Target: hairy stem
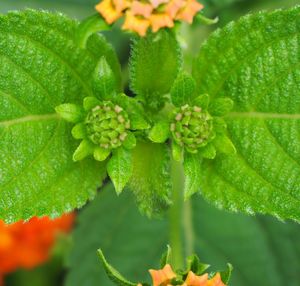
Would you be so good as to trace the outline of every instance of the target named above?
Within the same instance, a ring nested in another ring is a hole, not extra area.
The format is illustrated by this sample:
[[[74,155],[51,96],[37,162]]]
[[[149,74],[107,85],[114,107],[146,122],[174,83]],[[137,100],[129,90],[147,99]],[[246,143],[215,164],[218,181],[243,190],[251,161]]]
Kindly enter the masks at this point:
[[[172,192],[173,205],[170,211],[170,242],[172,249],[172,257],[174,268],[177,269],[184,267],[183,258],[183,241],[182,237],[183,215],[183,195],[184,181],[183,168],[181,163],[173,160],[172,163],[172,178],[173,188]]]

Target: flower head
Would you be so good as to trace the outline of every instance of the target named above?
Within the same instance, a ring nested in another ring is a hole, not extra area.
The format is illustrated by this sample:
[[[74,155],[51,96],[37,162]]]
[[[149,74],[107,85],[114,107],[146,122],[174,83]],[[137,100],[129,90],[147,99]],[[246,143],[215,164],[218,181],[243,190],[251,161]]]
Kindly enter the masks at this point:
[[[34,217],[27,222],[20,221],[16,223],[8,225],[1,221],[0,222],[0,277],[5,274],[9,273],[19,268],[29,269],[39,265],[48,260],[51,248],[52,248],[55,242],[56,234],[59,232],[67,232],[71,229],[74,219],[74,214],[68,214],[53,220],[47,217],[41,218]]]
[[[185,148],[188,151],[192,153],[196,153],[199,148],[206,145],[214,138],[215,134],[213,131],[213,122],[212,117],[209,113],[198,106],[190,106],[187,104],[183,106],[174,110],[174,115],[173,120],[170,126],[170,129],[174,139],[178,145]]]
[[[195,0],[147,0],[143,1],[135,0],[103,0],[96,6],[96,10],[101,14],[108,24],[112,24],[113,23],[123,16],[125,16],[125,21],[122,28],[125,30],[130,30],[136,32],[141,36],[145,36],[149,27],[153,32],[157,32],[160,28],[172,28],[175,21],[184,21],[190,23],[192,23],[194,17],[199,11],[203,9],[203,5]]]

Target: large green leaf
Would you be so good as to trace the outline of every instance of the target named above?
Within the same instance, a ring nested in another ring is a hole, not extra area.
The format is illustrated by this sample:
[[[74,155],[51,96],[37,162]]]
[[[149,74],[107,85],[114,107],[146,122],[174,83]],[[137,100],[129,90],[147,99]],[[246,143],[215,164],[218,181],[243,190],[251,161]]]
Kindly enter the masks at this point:
[[[104,166],[89,159],[78,163],[72,162],[72,154],[78,144],[71,136],[71,125],[60,119],[56,114],[54,108],[61,103],[69,102],[81,104],[84,97],[92,94],[90,80],[96,64],[101,56],[106,56],[109,63],[120,79],[119,68],[116,57],[112,49],[106,42],[103,37],[95,35],[89,39],[86,51],[78,48],[75,43],[76,30],[78,23],[59,14],[55,14],[27,10],[19,13],[15,12],[0,16],[0,159],[0,218],[10,222],[20,219],[27,219],[35,215],[41,216],[45,215],[56,216],[65,211],[70,211],[74,208],[82,206],[88,199],[93,197],[105,174]]]
[[[229,135],[237,150],[237,154],[230,156],[219,156],[215,161],[207,161],[202,167],[202,192],[205,197],[220,207],[235,211],[268,213],[281,218],[289,218],[299,221],[300,217],[300,64],[299,36],[300,32],[300,7],[289,10],[281,10],[270,13],[265,12],[247,16],[214,33],[203,46],[195,64],[193,74],[196,79],[199,93],[209,93],[213,98],[220,97],[229,97],[235,102],[234,109],[226,119],[228,126]]]
[[[224,269],[228,261],[235,265],[231,285],[236,286],[250,286],[254,285],[275,286],[287,285],[292,286],[298,286],[300,278],[300,263],[299,258],[300,250],[298,244],[300,237],[300,230],[296,224],[292,223],[283,224],[272,218],[252,217],[221,212],[204,201],[197,195],[192,205],[193,227],[187,231],[187,226],[184,226],[185,234],[189,232],[194,239],[196,252],[200,255],[201,261],[209,263],[216,269]],[[168,222],[164,220],[150,220],[140,215],[129,192],[123,193],[118,199],[110,187],[99,194],[94,201],[83,210],[78,219],[78,226],[74,234],[74,246],[69,261],[70,270],[65,286],[96,286],[101,285],[112,286],[97,256],[97,248],[102,248],[109,262],[128,279],[135,282],[142,281],[149,281],[150,277],[147,270],[159,267],[159,258],[166,249],[168,241]]]

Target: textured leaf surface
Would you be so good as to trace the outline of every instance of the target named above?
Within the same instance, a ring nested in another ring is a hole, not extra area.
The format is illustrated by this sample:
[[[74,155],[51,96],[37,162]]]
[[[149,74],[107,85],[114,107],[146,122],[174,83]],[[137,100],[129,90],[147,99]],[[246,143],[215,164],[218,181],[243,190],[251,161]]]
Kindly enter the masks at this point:
[[[137,95],[145,99],[148,103],[154,107],[156,107],[156,101],[161,102],[163,95],[169,92],[180,68],[181,62],[181,55],[179,46],[173,34],[166,31],[162,31],[156,34],[151,34],[144,38],[138,38],[134,40],[132,47],[132,56],[130,59],[130,66],[131,88]]]
[[[91,94],[90,77],[100,56],[106,56],[114,71],[118,70],[117,60],[111,47],[99,36],[93,36],[88,42],[87,50],[78,49],[73,42],[78,23],[61,15],[28,10],[20,13],[12,13],[0,16],[0,158],[0,218],[10,222],[21,218],[27,219],[34,215],[47,215],[56,216],[64,212],[83,205],[88,199],[93,197],[104,176],[105,171],[102,165],[91,160],[85,160],[76,164],[72,160],[72,154],[78,144],[71,136],[71,129],[72,125],[60,119],[55,113],[54,107],[64,102],[82,103],[82,98]]]
[[[267,13],[262,13],[246,16],[236,23],[232,23],[212,35],[202,48],[194,68],[194,76],[197,82],[199,93],[207,93],[214,97],[230,97],[234,102],[234,109],[226,119],[228,126],[229,135],[237,150],[237,154],[232,156],[220,156],[215,160],[204,164],[202,174],[202,194],[218,206],[234,211],[240,210],[249,213],[257,212],[268,213],[283,218],[290,218],[300,221],[300,79],[299,58],[300,8],[295,8],[290,10]]]
[[[133,171],[128,186],[132,191],[135,194],[140,210],[148,215],[159,214],[170,205],[171,181],[170,176],[170,155],[167,146],[163,145],[146,142],[139,142],[136,147],[132,150],[133,156],[132,160],[133,166]]]
[[[199,196],[195,196],[193,202],[193,232],[196,251],[202,261],[210,264],[216,269],[225,269],[227,261],[235,266],[230,286],[250,286],[255,285],[274,286],[280,286],[284,285],[295,286],[299,284],[300,276],[299,247],[300,231],[298,225],[291,223],[283,224],[272,218],[258,218],[226,213],[220,211],[204,202]],[[126,192],[117,198],[112,187],[101,192],[98,196],[79,216],[78,221],[79,225],[74,234],[74,247],[69,260],[70,270],[65,286],[96,286],[101,285],[112,286],[113,284],[109,281],[97,256],[97,248],[102,247],[108,261],[126,278],[132,281],[151,281],[147,269],[152,268],[158,268],[161,254],[165,251],[168,240],[168,224],[166,220],[149,220],[145,217],[140,215],[130,194]]]
[[[117,193],[120,194],[127,183],[132,174],[132,168],[133,170],[132,161],[132,155],[131,151],[127,150],[124,148],[119,148],[114,151],[113,150],[113,155],[111,159],[109,161],[107,165],[107,171],[109,176],[114,184]]]

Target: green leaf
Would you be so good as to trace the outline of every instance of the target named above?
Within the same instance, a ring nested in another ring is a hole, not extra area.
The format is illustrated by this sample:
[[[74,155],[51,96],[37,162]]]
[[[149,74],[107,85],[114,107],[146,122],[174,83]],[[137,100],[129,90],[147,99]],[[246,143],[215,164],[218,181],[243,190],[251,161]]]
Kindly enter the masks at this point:
[[[102,36],[96,35],[89,38],[86,49],[80,49],[76,44],[75,33],[79,23],[60,14],[54,14],[40,11],[26,10],[22,12],[12,12],[6,15],[0,15],[0,111],[0,191],[1,195],[0,210],[0,218],[10,222],[37,216],[49,215],[55,217],[65,212],[84,205],[86,201],[93,198],[106,173],[103,164],[99,164],[92,159],[87,159],[77,163],[73,163],[72,156],[79,142],[71,136],[72,125],[61,119],[55,112],[55,107],[64,103],[71,103],[82,105],[83,98],[92,94],[90,80],[96,64],[101,56],[105,56],[115,72],[118,73],[119,68],[116,56],[112,48]]]
[[[137,145],[133,151],[133,172],[129,182],[129,187],[136,197],[140,210],[150,216],[153,214],[160,214],[163,210],[167,209],[170,204],[171,181],[170,176],[170,156],[167,145],[164,145],[146,142],[138,142]]]
[[[162,120],[154,124],[154,125],[150,131],[148,136],[150,140],[156,143],[164,143],[168,138],[170,134],[170,124],[168,121]]]
[[[77,124],[73,127],[71,133],[72,131],[72,136],[76,139],[82,139],[86,137],[86,128],[84,123],[79,123]]]
[[[88,156],[92,154],[93,154],[94,149],[94,145],[88,140],[83,140],[80,144],[75,151],[73,155],[73,159],[76,163],[76,161],[80,161],[87,157]]]
[[[146,118],[144,109],[143,109],[141,104],[134,98],[129,97],[124,94],[117,94],[113,99],[113,101],[121,106],[127,111],[130,121],[131,129],[134,130],[139,130],[148,129],[150,126]]]
[[[216,271],[225,270],[228,262],[235,266],[229,285],[251,286],[256,285],[271,286],[298,286],[300,278],[300,263],[299,259],[300,251],[298,244],[300,237],[300,230],[297,224],[290,222],[284,224],[270,217],[253,217],[220,211],[203,201],[200,196],[195,196],[191,202],[193,216],[192,227],[195,251],[202,261],[211,265],[210,270]],[[94,201],[90,204],[79,214],[77,226],[73,235],[73,249],[68,260],[70,270],[67,277],[65,286],[93,286],[100,285],[111,286],[115,285],[108,279],[97,257],[95,250],[101,247],[113,265],[126,277],[133,281],[151,281],[148,269],[158,269],[160,264],[160,256],[164,252],[169,239],[169,227],[167,219],[151,220],[140,214],[136,207],[135,201],[130,192],[125,192],[122,196],[116,197],[111,187],[100,192]]]
[[[289,218],[300,221],[300,121],[299,64],[300,52],[299,43],[297,39],[300,33],[300,7],[287,10],[280,10],[273,12],[265,12],[246,16],[240,20],[214,33],[203,46],[194,66],[193,75],[196,80],[198,93],[207,93],[214,99],[227,97],[234,101],[234,108],[225,118],[228,128],[228,136],[233,143],[237,151],[236,155],[226,156],[219,156],[212,162],[206,162],[203,166],[203,178],[202,193],[210,201],[220,207],[234,211],[267,213],[283,219]]]
[[[78,45],[82,48],[86,48],[87,42],[90,36],[96,33],[101,31],[108,30],[110,27],[101,16],[99,13],[98,13],[89,17],[81,22],[77,30],[76,36]]]
[[[197,255],[193,255],[187,258],[187,270],[188,268],[187,274],[190,270],[191,271],[197,275],[200,275],[204,273],[210,266],[209,264],[205,264],[201,263],[199,257]]]
[[[224,283],[227,284],[228,284],[231,278],[233,269],[234,269],[232,265],[229,262],[227,265],[227,269],[226,271],[222,271],[220,274],[221,274],[221,278]]]
[[[173,140],[172,143],[172,155],[174,160],[178,162],[182,162],[183,160],[184,149],[180,146]]]
[[[189,198],[194,194],[200,191],[201,185],[201,174],[200,176],[201,168],[201,159],[198,154],[192,154],[188,152],[185,152],[183,165],[184,169],[185,178],[184,197],[185,201]]]
[[[124,148],[129,149],[129,150],[134,148],[136,145],[136,140],[135,135],[131,132],[127,132],[127,136],[124,142],[123,143]]]
[[[162,268],[167,264],[171,264],[172,258],[171,260],[172,254],[172,250],[170,246],[168,244],[167,247],[167,252],[166,250],[164,254],[163,252],[163,254],[160,261],[160,267]]]
[[[233,101],[229,98],[216,98],[218,99],[213,100],[210,105],[209,107],[209,111],[211,115],[216,116],[223,116],[225,115],[232,110],[233,106]]]
[[[171,92],[171,99],[173,104],[177,107],[183,106],[187,104],[192,105],[194,98],[195,98],[196,84],[195,80],[190,75],[185,72],[181,72],[177,77],[172,87]]]
[[[107,262],[105,257],[101,249],[98,250],[98,255],[100,259],[101,260],[107,274],[111,281],[113,281],[116,285],[123,286],[135,286],[138,284],[130,282],[126,279],[116,270]]]
[[[170,92],[171,87],[181,66],[181,54],[179,46],[174,35],[170,31],[162,30],[155,34],[151,33],[144,37],[135,38],[132,47],[132,55],[130,59],[130,78],[131,80],[130,85],[133,92],[146,101],[148,105],[154,109],[160,107],[163,100],[162,96]]]
[[[102,57],[98,63],[94,72],[93,77],[92,85],[93,91],[95,95],[98,99],[105,100],[110,100],[114,94],[117,90],[116,78],[114,73],[104,57]]]
[[[216,149],[213,144],[207,144],[206,146],[202,147],[198,150],[198,154],[199,153],[201,157],[208,159],[213,159],[215,158],[217,153]]]
[[[79,106],[75,104],[70,104],[66,103],[68,104],[62,104],[56,107],[55,110],[61,118],[69,122],[76,123],[82,120],[83,118],[83,112],[82,107]]]
[[[89,111],[98,105],[102,103],[95,97],[91,96],[88,97],[85,97],[83,101],[83,106],[85,111]]]
[[[219,134],[213,142],[213,144],[219,152],[226,154],[234,154],[236,153],[236,149],[232,142],[227,136],[223,134]]]
[[[194,99],[193,104],[194,105],[195,105],[202,108],[202,109],[207,110],[209,105],[210,98],[208,94],[203,94]]]
[[[100,161],[105,161],[107,159],[111,152],[110,150],[99,147],[95,147],[93,153],[95,160]]]
[[[116,149],[112,151],[112,157],[109,161],[107,167],[107,172],[115,187],[117,194],[121,193],[128,182],[132,174],[133,166],[132,151],[127,150],[121,147]]]

